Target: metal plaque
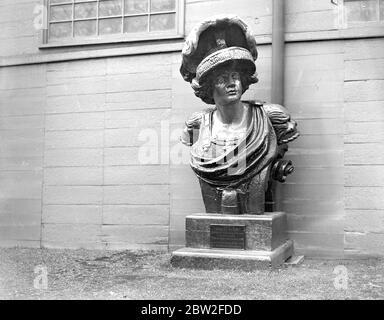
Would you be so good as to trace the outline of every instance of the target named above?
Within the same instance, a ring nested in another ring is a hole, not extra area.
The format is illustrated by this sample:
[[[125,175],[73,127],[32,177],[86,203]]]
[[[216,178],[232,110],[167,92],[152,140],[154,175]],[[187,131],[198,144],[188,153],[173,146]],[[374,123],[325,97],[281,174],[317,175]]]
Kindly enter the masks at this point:
[[[245,250],[245,225],[216,224],[210,224],[210,247],[213,248],[241,249]]]

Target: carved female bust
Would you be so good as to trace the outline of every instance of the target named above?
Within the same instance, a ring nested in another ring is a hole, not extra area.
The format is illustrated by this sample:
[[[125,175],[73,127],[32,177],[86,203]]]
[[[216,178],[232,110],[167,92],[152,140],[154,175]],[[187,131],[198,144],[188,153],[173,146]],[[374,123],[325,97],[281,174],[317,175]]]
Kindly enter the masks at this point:
[[[215,104],[214,108],[209,108],[193,115],[187,121],[181,140],[185,144],[191,146],[191,166],[199,179],[206,211],[210,213],[241,214],[264,214],[265,195],[270,177],[283,182],[287,174],[292,173],[293,167],[289,161],[281,160],[287,148],[286,144],[299,136],[296,125],[285,108],[279,105],[253,101],[242,101],[241,97],[251,84],[257,82],[255,61],[257,57],[256,42],[243,21],[236,17],[219,17],[202,23],[192,31],[183,50],[183,63],[180,70],[185,80],[190,82],[195,94],[207,104]]]

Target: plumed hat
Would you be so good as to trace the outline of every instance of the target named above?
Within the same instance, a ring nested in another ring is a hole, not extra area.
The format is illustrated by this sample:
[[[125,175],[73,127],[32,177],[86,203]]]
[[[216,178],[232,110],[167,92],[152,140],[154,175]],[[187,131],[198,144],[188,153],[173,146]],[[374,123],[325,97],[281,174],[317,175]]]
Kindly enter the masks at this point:
[[[254,62],[257,58],[256,42],[249,28],[245,22],[235,15],[226,15],[224,16],[216,16],[204,21],[193,28],[186,39],[182,52],[182,63],[180,72],[185,81],[192,82],[192,86],[198,86],[209,73],[216,68],[230,61],[236,62],[240,65],[242,70],[251,75],[255,74],[256,67]]]

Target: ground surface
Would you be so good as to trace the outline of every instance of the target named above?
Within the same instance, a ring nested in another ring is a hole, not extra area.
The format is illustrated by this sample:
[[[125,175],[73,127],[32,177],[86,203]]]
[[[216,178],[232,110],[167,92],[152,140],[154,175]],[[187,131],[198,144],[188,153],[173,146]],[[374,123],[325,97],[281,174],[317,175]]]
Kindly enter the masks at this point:
[[[120,252],[79,250],[61,250],[8,248],[0,250],[0,299],[384,299],[384,260],[375,259],[334,261],[330,260],[306,260],[298,266],[283,267],[275,270],[257,270],[253,272],[212,270],[198,270],[176,269],[169,265],[170,254],[155,252],[134,252],[124,251]],[[44,283],[35,278],[44,273],[38,266],[46,268],[48,275],[48,289],[43,288]],[[335,277],[339,276],[343,277],[346,271],[348,279]]]

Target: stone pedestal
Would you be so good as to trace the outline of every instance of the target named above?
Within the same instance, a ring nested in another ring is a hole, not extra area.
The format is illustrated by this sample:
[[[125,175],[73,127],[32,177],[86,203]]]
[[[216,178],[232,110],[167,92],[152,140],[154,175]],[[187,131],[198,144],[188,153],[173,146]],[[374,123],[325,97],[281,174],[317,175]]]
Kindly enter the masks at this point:
[[[211,269],[216,268],[238,268],[251,270],[256,268],[269,267],[276,267],[280,265],[293,255],[293,245],[292,241],[288,240],[286,232],[286,214],[282,212],[274,212],[261,215],[234,215],[212,214],[201,214],[191,215],[186,217],[186,247],[173,252],[171,262],[173,266],[182,267]]]

